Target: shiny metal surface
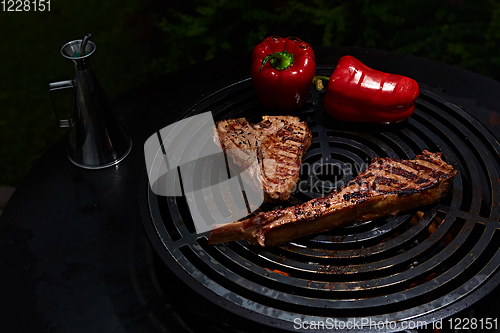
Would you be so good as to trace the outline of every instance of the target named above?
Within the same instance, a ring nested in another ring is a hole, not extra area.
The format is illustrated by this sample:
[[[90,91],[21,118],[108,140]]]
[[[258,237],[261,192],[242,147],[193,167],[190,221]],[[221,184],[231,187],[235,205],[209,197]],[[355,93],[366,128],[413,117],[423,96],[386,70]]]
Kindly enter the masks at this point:
[[[85,51],[87,43],[88,43],[89,39],[91,36],[91,34],[87,34],[84,38],[80,46],[80,56],[84,56],[85,55]]]
[[[72,120],[60,120],[61,127],[69,127],[69,143],[67,153],[71,162],[80,167],[88,169],[98,169],[115,165],[124,159],[130,151],[132,146],[132,141],[123,128],[115,112],[91,67],[89,61],[90,56],[94,53],[96,47],[94,43],[90,41],[74,40],[64,45],[61,49],[61,53],[65,58],[73,61],[76,71],[75,80],[52,83],[49,86],[50,91],[68,88],[74,88],[73,113]],[[82,55],[79,50],[82,45],[86,54]]]

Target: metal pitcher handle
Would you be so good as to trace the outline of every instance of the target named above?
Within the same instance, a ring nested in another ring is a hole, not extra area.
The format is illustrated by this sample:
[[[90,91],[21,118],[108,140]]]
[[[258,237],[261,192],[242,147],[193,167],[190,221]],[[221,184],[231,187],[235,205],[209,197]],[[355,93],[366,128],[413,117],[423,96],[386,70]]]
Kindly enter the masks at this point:
[[[71,126],[71,120],[65,119],[67,120],[64,120],[60,119],[54,100],[52,93],[52,91],[70,88],[74,88],[74,85],[73,80],[67,80],[65,81],[56,82],[52,83],[49,83],[49,90],[54,110],[56,114],[56,116],[59,120],[59,126],[63,128],[67,127],[66,128]]]

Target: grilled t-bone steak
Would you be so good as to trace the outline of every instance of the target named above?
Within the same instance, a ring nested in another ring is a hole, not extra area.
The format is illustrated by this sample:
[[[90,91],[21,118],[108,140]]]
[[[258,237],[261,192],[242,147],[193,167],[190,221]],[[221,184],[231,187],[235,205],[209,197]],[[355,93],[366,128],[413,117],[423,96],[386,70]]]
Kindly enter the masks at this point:
[[[222,149],[229,154],[238,154],[232,157],[232,161],[240,167],[246,168],[250,163],[250,153],[255,153],[258,160],[259,169],[253,171],[263,186],[265,202],[277,202],[287,200],[299,179],[301,162],[303,155],[310,145],[312,136],[307,124],[297,117],[289,116],[264,116],[262,122],[255,124],[250,124],[245,118],[231,119],[217,122],[216,127]]]
[[[443,161],[440,153],[431,153],[425,150],[413,160],[396,160],[388,158],[374,158],[368,168],[344,186],[326,196],[308,201],[300,205],[266,212],[261,212],[250,218],[220,226],[212,230],[209,237],[209,243],[213,244],[241,239],[245,239],[261,246],[269,246],[284,243],[304,236],[323,232],[358,221],[364,221],[396,214],[436,202],[449,190],[452,180],[456,174],[452,166]]]

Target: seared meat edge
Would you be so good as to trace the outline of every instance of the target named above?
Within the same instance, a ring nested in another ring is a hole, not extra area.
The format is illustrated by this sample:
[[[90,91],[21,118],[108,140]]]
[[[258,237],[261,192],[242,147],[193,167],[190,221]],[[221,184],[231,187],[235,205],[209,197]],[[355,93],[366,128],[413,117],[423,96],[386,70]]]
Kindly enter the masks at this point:
[[[262,212],[250,218],[221,226],[211,231],[209,238],[209,244],[245,239],[261,246],[270,246],[284,243],[304,236],[323,232],[359,221],[364,221],[396,214],[436,202],[450,189],[452,181],[456,173],[452,166],[442,161],[440,153],[431,153],[425,150],[413,160],[393,160],[389,158],[374,158],[368,168],[345,186],[326,196],[308,201],[300,205],[267,212]]]

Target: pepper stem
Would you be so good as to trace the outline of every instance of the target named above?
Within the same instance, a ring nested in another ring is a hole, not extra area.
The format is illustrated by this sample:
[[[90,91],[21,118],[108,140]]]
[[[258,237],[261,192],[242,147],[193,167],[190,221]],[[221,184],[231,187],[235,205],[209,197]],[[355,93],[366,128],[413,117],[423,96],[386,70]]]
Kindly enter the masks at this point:
[[[261,71],[263,66],[264,66],[269,62],[276,69],[281,70],[285,69],[289,67],[293,64],[294,60],[293,54],[290,53],[286,51],[281,51],[279,52],[275,52],[268,55],[263,59],[261,66],[259,70]]]
[[[323,80],[324,81],[329,81],[330,77],[326,76],[316,75],[318,76],[314,76],[312,80],[312,83],[318,91],[323,90],[324,88]]]

